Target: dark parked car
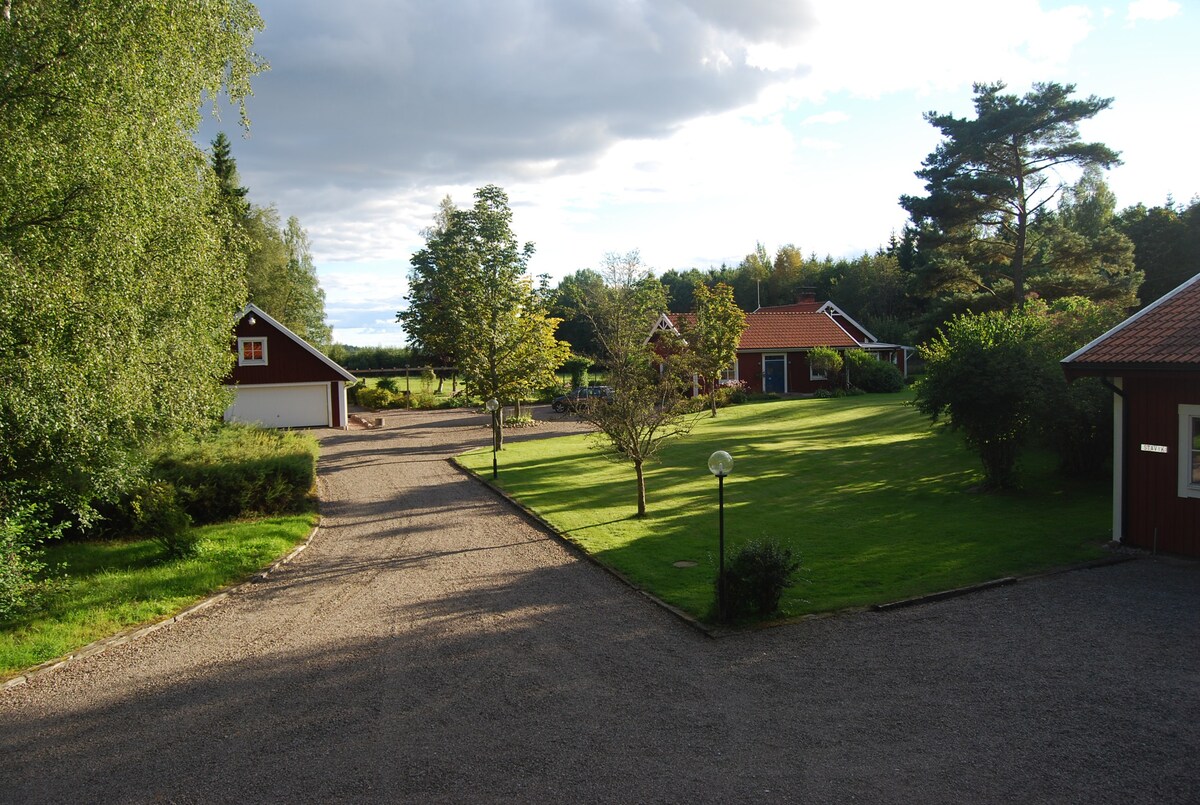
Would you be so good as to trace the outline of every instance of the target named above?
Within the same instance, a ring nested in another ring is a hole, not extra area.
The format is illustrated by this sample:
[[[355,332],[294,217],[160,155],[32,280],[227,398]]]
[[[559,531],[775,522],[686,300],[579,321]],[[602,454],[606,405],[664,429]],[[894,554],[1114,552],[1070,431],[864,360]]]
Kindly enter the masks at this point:
[[[611,388],[606,386],[591,386],[574,389],[567,394],[556,397],[552,402],[552,409],[556,412],[562,413],[569,410],[574,411],[581,405],[591,400],[606,399],[611,398],[613,392]]]

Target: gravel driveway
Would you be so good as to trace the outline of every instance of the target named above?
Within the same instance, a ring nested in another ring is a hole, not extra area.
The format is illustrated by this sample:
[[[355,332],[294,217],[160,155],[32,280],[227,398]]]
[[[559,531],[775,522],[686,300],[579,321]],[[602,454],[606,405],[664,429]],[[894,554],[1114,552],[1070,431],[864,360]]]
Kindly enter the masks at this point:
[[[847,614],[716,640],[705,638],[544,535],[446,462],[445,456],[488,440],[484,417],[457,412],[397,414],[379,431],[325,432],[320,471],[324,524],[309,550],[278,573],[190,619],[0,694],[0,801],[11,802],[637,801],[642,802],[1196,802],[1200,795],[1200,563],[1150,559],[1034,580],[950,601],[881,614]]]

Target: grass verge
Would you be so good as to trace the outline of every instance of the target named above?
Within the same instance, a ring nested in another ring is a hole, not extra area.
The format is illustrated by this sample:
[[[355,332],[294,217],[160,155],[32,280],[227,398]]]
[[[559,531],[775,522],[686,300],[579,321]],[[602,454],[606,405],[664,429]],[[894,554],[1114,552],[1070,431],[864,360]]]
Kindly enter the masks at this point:
[[[216,524],[196,528],[200,540],[198,552],[189,558],[163,561],[160,546],[152,540],[48,543],[43,556],[50,567],[61,567],[64,575],[37,610],[0,625],[0,681],[26,668],[65,655],[92,642],[122,630],[168,617],[211,593],[257,573],[305,539],[317,521],[315,512],[291,515]]]
[[[736,459],[733,473],[725,482],[726,557],[740,542],[763,536],[778,538],[800,553],[803,581],[785,593],[780,612],[786,617],[882,603],[1097,558],[1108,535],[1110,508],[1108,484],[1065,481],[1056,475],[1051,456],[1033,454],[1022,464],[1023,492],[985,495],[973,490],[982,478],[977,458],[965,449],[958,435],[935,426],[907,404],[910,392],[838,399],[769,401],[723,409],[716,419],[701,418],[690,436],[669,446],[647,476],[648,516],[635,518],[634,475],[631,466],[605,460],[593,437],[575,436],[508,444],[500,456],[500,486],[586,551],[663,600],[701,619],[710,617],[717,563],[717,481],[707,472],[707,458],[713,450],[726,449]],[[463,467],[486,476],[490,471],[491,454],[479,450],[459,457]]]

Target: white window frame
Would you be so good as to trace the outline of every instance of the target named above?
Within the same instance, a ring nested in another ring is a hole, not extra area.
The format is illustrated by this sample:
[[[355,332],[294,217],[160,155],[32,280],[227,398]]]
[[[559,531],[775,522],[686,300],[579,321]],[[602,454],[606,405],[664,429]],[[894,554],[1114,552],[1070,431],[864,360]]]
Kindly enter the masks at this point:
[[[739,380],[738,371],[738,363],[736,359],[732,365],[722,370],[719,380],[721,382],[731,381],[736,382]]]
[[[811,353],[806,353],[806,360],[808,363],[810,381],[824,381],[828,380],[828,372],[816,372],[813,367],[811,361]]]
[[[1195,481],[1192,476],[1194,456],[1198,451],[1193,442],[1195,423],[1200,422],[1200,405],[1179,404],[1178,409],[1178,442],[1179,452],[1178,475],[1178,496],[1185,498],[1200,498],[1200,481]]]
[[[268,364],[267,337],[238,337],[237,344],[238,366],[264,366]],[[247,343],[254,343],[261,342],[262,346],[262,359],[249,359],[245,358],[244,345]]]

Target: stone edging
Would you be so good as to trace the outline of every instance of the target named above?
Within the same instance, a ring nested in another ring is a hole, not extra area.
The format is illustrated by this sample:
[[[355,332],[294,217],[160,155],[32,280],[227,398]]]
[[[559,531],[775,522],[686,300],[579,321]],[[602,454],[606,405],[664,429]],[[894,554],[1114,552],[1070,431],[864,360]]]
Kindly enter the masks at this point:
[[[268,568],[252,575],[249,579],[219,591],[184,609],[172,616],[156,622],[133,627],[93,642],[65,656],[50,660],[25,670],[21,674],[0,683],[0,691],[24,685],[30,680],[57,670],[73,662],[102,653],[112,647],[139,640],[171,624],[196,614],[220,602],[232,594],[266,579],[282,566],[291,562],[310,545],[322,525],[319,513],[318,520],[304,541],[292,549],[287,555],[271,564]]]
[[[670,613],[689,626],[711,637],[725,634],[728,630],[715,628],[701,622],[685,612],[663,601],[639,586],[619,571],[599,561],[569,538],[559,532],[541,516],[521,503],[502,489],[492,484],[484,477],[469,470],[457,461],[457,457],[449,457],[448,463],[468,478],[473,480],[491,491],[510,505],[534,526],[567,548],[577,557],[587,561],[617,579],[629,588]]]
[[[451,457],[447,461],[462,473],[489,489],[526,517],[530,522],[568,548],[575,554],[607,572],[635,591],[669,612],[688,625],[710,637],[720,637],[808,620],[866,611],[883,612],[941,601],[1023,581],[1047,577],[1073,571],[1109,566],[1135,560],[1138,556],[1127,554],[1107,557],[1018,577],[1004,577],[969,586],[942,591],[898,601],[825,613],[818,613],[752,624],[742,628],[715,626],[703,623],[687,613],[663,601],[639,586],[620,572],[598,560],[567,537],[560,533],[543,518],[482,476],[471,471],[458,462],[457,457]]]

